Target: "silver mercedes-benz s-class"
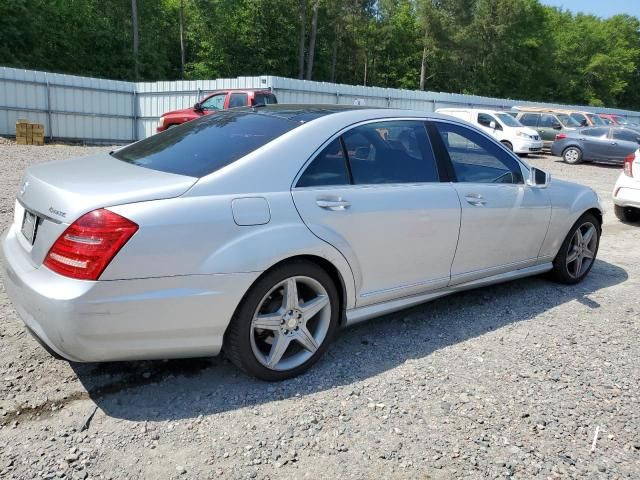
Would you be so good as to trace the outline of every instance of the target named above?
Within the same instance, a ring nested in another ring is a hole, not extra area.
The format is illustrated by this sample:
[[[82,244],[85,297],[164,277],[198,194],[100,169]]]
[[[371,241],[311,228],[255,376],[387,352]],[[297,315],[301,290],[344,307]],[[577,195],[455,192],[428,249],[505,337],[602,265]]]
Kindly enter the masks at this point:
[[[5,288],[28,329],[54,354],[72,361],[104,361],[217,355],[221,350],[244,371],[270,381],[300,374],[318,360],[340,327],[465,289],[550,271],[557,281],[579,283],[593,266],[598,249],[603,209],[592,189],[551,178],[544,171],[531,167],[479,129],[451,117],[414,111],[328,106],[273,106],[239,109],[201,118],[107,154],[36,165],[27,170],[15,204],[15,221],[1,239]]]

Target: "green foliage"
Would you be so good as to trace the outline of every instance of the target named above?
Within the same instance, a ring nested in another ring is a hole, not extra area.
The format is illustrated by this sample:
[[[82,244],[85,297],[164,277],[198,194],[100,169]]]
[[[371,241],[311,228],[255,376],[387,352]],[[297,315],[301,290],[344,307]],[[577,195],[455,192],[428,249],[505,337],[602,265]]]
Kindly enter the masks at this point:
[[[426,89],[431,90],[559,102],[640,109],[640,19],[624,14],[605,19],[544,6],[537,0],[306,0],[306,45],[309,41],[312,4],[318,4],[318,25],[313,68],[314,80],[414,89],[420,84],[421,65],[424,53]],[[183,6],[185,55],[184,77],[190,79],[269,74],[296,78],[298,71],[299,0],[137,0],[140,44],[138,59],[140,80],[177,79],[182,75],[179,12]],[[134,79],[131,0],[0,0],[0,65],[129,80]]]

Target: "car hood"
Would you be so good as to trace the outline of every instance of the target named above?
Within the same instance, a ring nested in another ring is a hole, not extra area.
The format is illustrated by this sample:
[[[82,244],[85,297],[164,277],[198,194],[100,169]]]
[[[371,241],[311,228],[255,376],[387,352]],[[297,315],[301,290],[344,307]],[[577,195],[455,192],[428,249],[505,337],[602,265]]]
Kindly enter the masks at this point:
[[[196,113],[193,108],[194,107],[191,107],[187,108],[169,111],[162,114],[162,117],[169,116],[169,115],[176,116],[183,115],[192,116],[196,115]]]
[[[517,126],[516,131],[522,132],[530,136],[538,136],[539,134],[536,130],[526,127],[518,127]]]
[[[70,223],[83,214],[95,209],[129,203],[170,198],[183,194],[196,182],[197,178],[162,172],[130,164],[112,157],[108,152],[67,160],[42,163],[29,168],[22,182],[18,199],[25,207],[44,216],[63,223]]]

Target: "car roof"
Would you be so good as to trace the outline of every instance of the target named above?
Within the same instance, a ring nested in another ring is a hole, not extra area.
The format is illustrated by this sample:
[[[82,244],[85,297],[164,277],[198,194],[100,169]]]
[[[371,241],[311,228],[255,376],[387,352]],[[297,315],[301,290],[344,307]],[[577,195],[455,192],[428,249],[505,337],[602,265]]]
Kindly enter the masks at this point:
[[[371,108],[366,106],[344,105],[322,104],[271,104],[267,105],[261,105],[249,107],[242,107],[233,109],[233,111],[242,111],[282,118],[299,123],[305,123],[318,118],[337,113],[358,110],[366,110]]]

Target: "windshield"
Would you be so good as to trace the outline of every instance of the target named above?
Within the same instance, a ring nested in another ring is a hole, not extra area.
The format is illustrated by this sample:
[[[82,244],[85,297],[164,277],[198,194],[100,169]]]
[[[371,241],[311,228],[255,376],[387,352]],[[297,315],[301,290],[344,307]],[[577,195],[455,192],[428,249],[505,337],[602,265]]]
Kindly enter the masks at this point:
[[[591,114],[587,114],[587,116],[591,121],[593,125],[603,126],[606,125],[606,122],[600,117],[596,115]]]
[[[497,113],[496,116],[503,124],[509,127],[523,127],[523,125],[517,120],[510,115],[505,113]]]
[[[557,117],[560,121],[565,127],[570,127],[575,128],[580,127],[580,123],[568,115],[566,114],[557,114]]]
[[[120,160],[143,167],[170,173],[195,177],[205,176],[230,164],[296,127],[298,123],[277,116],[235,111],[227,111],[182,124],[113,152],[112,156]]]
[[[615,121],[619,124],[622,125],[629,125],[629,123],[627,119],[623,117],[619,116],[614,116]]]

